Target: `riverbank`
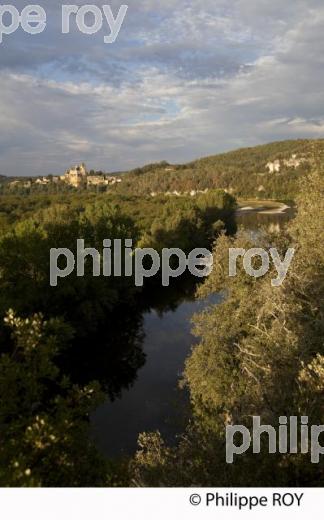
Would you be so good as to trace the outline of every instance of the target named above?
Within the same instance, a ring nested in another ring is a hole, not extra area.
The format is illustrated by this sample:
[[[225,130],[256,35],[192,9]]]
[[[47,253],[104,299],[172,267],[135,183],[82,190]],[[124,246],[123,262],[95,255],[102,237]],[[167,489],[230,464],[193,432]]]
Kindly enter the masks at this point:
[[[282,214],[291,209],[291,207],[286,204],[273,200],[256,200],[250,199],[252,200],[238,200],[239,207],[236,211],[236,215],[240,215],[250,213],[260,213],[270,215]]]

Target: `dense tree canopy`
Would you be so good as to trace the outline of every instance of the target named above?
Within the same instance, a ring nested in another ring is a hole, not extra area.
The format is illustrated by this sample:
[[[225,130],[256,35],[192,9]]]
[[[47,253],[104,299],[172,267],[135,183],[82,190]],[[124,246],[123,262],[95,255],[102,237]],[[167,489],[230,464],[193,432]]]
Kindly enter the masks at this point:
[[[273,273],[258,279],[252,278],[241,268],[235,278],[228,278],[228,247],[255,247],[255,237],[242,233],[233,238],[224,236],[217,241],[214,253],[215,269],[199,292],[205,296],[214,292],[223,292],[224,302],[209,308],[194,318],[195,332],[199,340],[187,362],[184,380],[190,391],[192,406],[192,420],[177,448],[167,448],[158,433],[143,435],[140,439],[141,447],[133,464],[134,482],[138,485],[194,485],[198,486],[229,485],[323,485],[324,479],[323,461],[318,464],[310,464],[310,455],[268,455],[266,440],[260,455],[250,454],[240,457],[231,466],[225,463],[225,428],[227,424],[239,424],[251,428],[253,415],[261,417],[261,424],[269,424],[278,427],[279,416],[309,416],[309,424],[322,424],[324,415],[324,309],[323,305],[324,277],[323,219],[324,215],[324,184],[323,171],[316,168],[303,182],[298,202],[298,215],[286,236],[258,236],[258,247],[273,244],[282,252],[292,243],[296,249],[295,259],[284,284],[279,288],[272,287],[270,281]]]

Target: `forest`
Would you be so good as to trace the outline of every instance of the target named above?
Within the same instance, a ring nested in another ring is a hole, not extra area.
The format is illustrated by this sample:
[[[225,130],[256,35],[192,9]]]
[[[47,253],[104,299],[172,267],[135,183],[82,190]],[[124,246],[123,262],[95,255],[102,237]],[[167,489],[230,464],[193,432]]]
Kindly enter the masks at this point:
[[[0,481],[2,486],[51,486],[104,485],[116,478],[89,439],[89,415],[108,395],[113,400],[119,396],[122,389],[131,386],[145,360],[140,344],[142,312],[150,302],[151,294],[160,283],[158,277],[143,288],[135,287],[134,277],[93,278],[91,265],[81,279],[75,275],[60,281],[58,288],[51,287],[49,281],[50,248],[65,247],[75,251],[77,238],[84,238],[86,246],[102,250],[104,239],[131,239],[139,246],[154,247],[159,251],[164,247],[181,247],[184,251],[211,244],[221,232],[232,233],[235,228],[234,212],[236,207],[235,199],[221,190],[216,190],[193,201],[190,197],[178,199],[114,196],[72,193],[63,195],[1,195],[2,224],[0,239],[0,311],[1,317],[0,338],[1,344],[0,375],[1,394],[0,401],[0,433],[2,441],[0,447]]]
[[[298,192],[299,181],[310,169],[310,160],[314,153],[323,153],[324,140],[293,140],[279,142],[247,148],[199,159],[187,164],[171,165],[165,162],[145,166],[124,174],[122,183],[117,189],[121,191],[132,193],[171,192],[175,191],[188,192],[192,190],[200,190],[220,188],[232,193],[236,198],[260,198],[293,201]],[[287,166],[284,162],[290,159],[294,155],[305,160],[297,168]],[[281,168],[279,172],[270,173],[266,166],[270,162],[281,161]]]
[[[0,485],[5,486],[256,486],[322,486],[324,481],[324,464],[311,464],[306,455],[279,454],[269,456],[263,446],[260,455],[246,454],[229,467],[225,460],[225,424],[241,424],[250,429],[252,416],[257,415],[268,424],[277,424],[279,416],[308,416],[311,424],[323,423],[324,357],[324,248],[324,197],[323,156],[317,151],[306,170],[299,174],[293,189],[298,214],[284,231],[252,234],[237,229],[235,218],[236,198],[219,187],[195,196],[169,197],[162,194],[152,197],[146,193],[145,182],[151,190],[151,169],[131,173],[141,194],[134,189],[127,193],[126,181],[122,193],[98,193],[69,190],[64,193],[15,193],[5,190],[0,194],[0,349]],[[139,247],[178,247],[186,251],[202,246],[213,248],[215,268],[210,276],[196,287],[197,299],[220,293],[222,299],[194,316],[192,326],[196,341],[179,382],[189,393],[189,408],[182,434],[172,446],[159,432],[143,432],[138,439],[138,450],[133,456],[116,459],[103,457],[89,436],[89,416],[108,395],[112,402],[134,383],[138,369],[146,363],[141,346],[143,310],[150,305],[152,295],[160,283],[158,277],[142,288],[135,287],[133,277],[93,278],[90,268],[82,279],[72,275],[51,288],[49,282],[49,250],[53,247],[66,247],[74,252],[76,238],[84,238],[86,245],[101,250],[103,239],[133,239]],[[275,289],[270,282],[275,275],[272,269],[264,278],[250,278],[242,268],[234,279],[226,276],[229,247],[249,247],[274,245],[283,255],[289,246],[295,247],[296,255],[283,285]],[[234,160],[252,170],[258,168],[265,158],[240,150]],[[208,183],[207,170],[214,168],[212,158],[197,163],[202,178]],[[297,145],[292,142],[281,151],[290,155]],[[177,173],[182,182],[185,174],[180,167]],[[249,154],[251,162],[246,165],[243,154]],[[286,197],[293,195],[287,182]],[[277,144],[272,158],[279,156]],[[229,172],[233,155],[226,167]],[[220,159],[226,164],[226,154]]]
[[[221,189],[231,194],[237,199],[253,198],[258,199],[272,199],[284,201],[293,201],[298,193],[299,181],[311,170],[311,160],[314,154],[322,154],[324,149],[324,140],[299,140],[281,141],[233,151],[199,159],[186,164],[170,164],[166,161],[149,164],[130,171],[116,172],[110,172],[110,175],[118,175],[122,182],[112,187],[93,187],[79,192],[81,198],[94,197],[105,191],[113,196],[157,196],[165,194],[172,196],[188,195],[192,192],[198,193],[207,190],[214,190]],[[32,187],[16,186],[11,186],[8,177],[0,177],[0,193],[11,196],[22,194],[39,195],[43,198],[55,196],[73,196],[75,189],[62,182],[58,184],[50,183],[46,186],[32,185]],[[280,171],[270,172],[267,165],[276,161],[280,161]],[[89,174],[102,176],[104,172],[91,170]],[[297,160],[295,164],[291,159],[296,156]],[[23,178],[28,182],[32,178]]]
[[[211,306],[194,317],[193,328],[198,341],[187,361],[182,382],[189,389],[192,409],[187,428],[176,447],[168,446],[158,432],[142,434],[139,440],[140,447],[131,466],[135,485],[172,486],[322,486],[324,482],[324,463],[312,464],[309,454],[270,454],[267,450],[267,437],[263,438],[260,454],[247,453],[229,465],[225,463],[225,424],[243,424],[251,431],[253,415],[260,417],[262,424],[277,425],[279,416],[294,417],[307,416],[310,424],[322,424],[324,415],[324,309],[323,302],[324,280],[324,250],[323,246],[324,188],[323,167],[321,163],[315,163],[311,172],[303,181],[297,199],[298,213],[285,232],[276,235],[264,233],[258,240],[258,246],[274,244],[283,252],[290,243],[296,247],[296,258],[285,282],[280,289],[270,288],[271,271],[266,277],[257,279],[249,277],[243,269],[236,278],[226,276],[229,247],[255,247],[255,237],[243,232],[233,236],[223,236],[217,240],[214,251],[216,269],[198,290],[198,298],[216,292],[227,294],[221,304]]]

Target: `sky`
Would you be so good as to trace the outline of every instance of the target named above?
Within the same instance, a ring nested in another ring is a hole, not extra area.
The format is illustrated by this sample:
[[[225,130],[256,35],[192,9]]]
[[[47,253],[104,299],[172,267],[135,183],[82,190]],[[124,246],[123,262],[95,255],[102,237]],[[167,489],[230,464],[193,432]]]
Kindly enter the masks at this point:
[[[124,0],[81,2],[101,6],[109,3],[115,16],[123,2],[129,6],[125,19],[115,43],[105,44],[103,38],[110,32],[106,23],[96,35],[81,34],[72,17],[70,34],[61,34],[61,10],[62,2],[33,0],[47,11],[47,27],[41,35],[27,35],[21,27],[14,33],[4,37],[0,49],[0,175],[42,175],[62,173],[73,164],[84,161],[89,169],[111,171],[125,170],[160,160],[178,163],[232,149],[286,139],[324,137],[324,0],[170,0]],[[11,2],[20,12],[29,1]]]

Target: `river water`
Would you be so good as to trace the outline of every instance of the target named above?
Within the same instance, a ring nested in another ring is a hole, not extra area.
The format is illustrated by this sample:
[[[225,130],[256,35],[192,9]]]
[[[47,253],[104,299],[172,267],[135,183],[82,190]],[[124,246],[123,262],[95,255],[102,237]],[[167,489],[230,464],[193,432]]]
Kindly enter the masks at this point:
[[[162,304],[154,306],[143,314],[141,348],[144,355],[144,361],[138,370],[130,386],[121,390],[120,395],[113,400],[108,397],[106,402],[96,410],[91,419],[92,436],[99,450],[108,457],[116,457],[133,454],[136,450],[138,435],[142,432],[160,431],[164,438],[170,443],[174,442],[177,434],[182,431],[186,420],[186,411],[188,407],[188,397],[185,390],[179,389],[179,384],[186,360],[197,340],[191,333],[191,317],[209,305],[220,302],[220,295],[214,295],[204,301],[195,300],[195,288],[193,284],[191,289],[183,291],[179,290],[171,305],[167,306]],[[257,212],[241,214],[237,219],[238,226],[246,229],[255,230],[261,227],[279,230],[294,215],[291,209],[284,213],[266,214]],[[168,299],[168,294],[164,293],[163,299]]]

